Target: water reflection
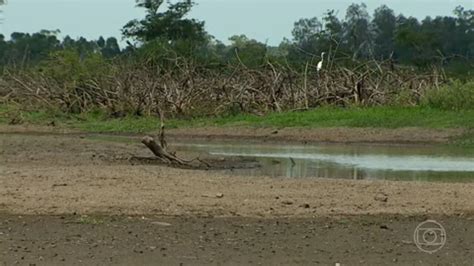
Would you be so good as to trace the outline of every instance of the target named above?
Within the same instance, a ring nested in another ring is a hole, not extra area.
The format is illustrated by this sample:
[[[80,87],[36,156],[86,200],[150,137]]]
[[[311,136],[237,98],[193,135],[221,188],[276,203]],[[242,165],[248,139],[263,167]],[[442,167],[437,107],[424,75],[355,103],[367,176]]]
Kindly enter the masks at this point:
[[[262,168],[234,170],[232,174],[253,176],[262,175],[274,177],[299,178],[317,177],[324,178],[369,179],[409,180],[426,181],[474,181],[474,155],[472,151],[447,147],[379,146],[357,145],[307,145],[303,146],[285,145],[253,145],[237,143],[227,144],[203,144],[190,143],[177,145],[179,149],[196,151],[222,157],[231,156],[240,156],[248,158],[255,158],[262,166]]]

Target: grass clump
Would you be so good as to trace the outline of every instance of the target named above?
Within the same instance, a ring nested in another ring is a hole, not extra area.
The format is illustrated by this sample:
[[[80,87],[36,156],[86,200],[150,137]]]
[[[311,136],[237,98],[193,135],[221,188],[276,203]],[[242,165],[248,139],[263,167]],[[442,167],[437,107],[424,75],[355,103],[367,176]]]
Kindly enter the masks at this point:
[[[464,82],[456,81],[451,84],[443,86],[439,90],[434,89],[427,92],[425,96],[423,101],[423,105],[434,108],[445,110],[474,110],[474,81]]]

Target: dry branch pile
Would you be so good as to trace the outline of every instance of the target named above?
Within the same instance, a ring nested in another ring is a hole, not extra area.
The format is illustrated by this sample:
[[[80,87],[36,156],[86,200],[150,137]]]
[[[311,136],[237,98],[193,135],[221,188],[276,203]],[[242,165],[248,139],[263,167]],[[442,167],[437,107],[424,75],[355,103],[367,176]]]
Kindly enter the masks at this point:
[[[185,61],[176,61],[176,67],[170,70],[158,69],[151,70],[145,67],[117,66],[113,74],[72,82],[65,82],[38,72],[27,72],[5,73],[0,79],[0,102],[11,101],[26,104],[58,107],[67,112],[84,112],[96,108],[101,108],[112,114],[133,113],[140,115],[164,112],[168,117],[198,115],[213,115],[242,112],[259,114],[274,111],[305,109],[327,104],[340,106],[357,105],[370,106],[387,104],[403,91],[408,97],[408,104],[416,104],[425,91],[437,87],[446,80],[443,73],[435,70],[422,74],[406,68],[394,68],[386,63],[369,62],[350,69],[343,67],[331,67],[317,74],[313,66],[308,65],[307,70],[301,73],[287,66],[267,64],[259,70],[249,69],[243,66],[229,66],[218,70],[204,69]]]

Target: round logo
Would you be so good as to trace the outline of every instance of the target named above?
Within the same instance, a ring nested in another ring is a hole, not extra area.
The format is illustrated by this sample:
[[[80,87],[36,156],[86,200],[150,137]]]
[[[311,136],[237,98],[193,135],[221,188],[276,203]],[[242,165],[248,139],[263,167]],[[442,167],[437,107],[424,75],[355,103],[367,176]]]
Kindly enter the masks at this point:
[[[428,220],[418,225],[414,233],[414,242],[419,249],[424,252],[432,254],[442,249],[446,243],[446,232],[443,226],[439,223],[433,220]]]

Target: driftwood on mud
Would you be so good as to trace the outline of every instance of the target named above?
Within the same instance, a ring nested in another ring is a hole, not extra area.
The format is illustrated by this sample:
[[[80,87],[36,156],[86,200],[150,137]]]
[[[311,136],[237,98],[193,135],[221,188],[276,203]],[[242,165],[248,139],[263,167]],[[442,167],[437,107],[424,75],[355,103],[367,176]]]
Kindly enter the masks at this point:
[[[208,168],[211,168],[211,165],[203,161],[198,158],[188,161],[182,159],[178,157],[173,153],[167,151],[168,146],[165,137],[165,126],[163,113],[159,109],[160,125],[160,131],[158,135],[159,139],[157,143],[153,137],[149,136],[145,136],[141,141],[147,148],[151,150],[154,155],[160,160],[167,164],[176,165],[193,168],[197,167],[191,163],[196,161]]]
[[[156,157],[158,159],[169,165],[177,165],[181,167],[189,168],[194,169],[201,169],[203,166],[207,169],[211,169],[212,167],[210,164],[198,158],[193,159],[188,161],[189,160],[184,160],[171,153],[166,150],[166,147],[164,147],[160,144],[156,142],[153,138],[149,136],[145,136],[142,140],[142,142],[147,148],[151,150]],[[198,162],[198,164],[193,164],[193,162]],[[159,143],[166,143],[162,141]]]
[[[167,149],[167,143],[165,139],[165,130],[164,117],[162,112],[159,108],[158,110],[160,121],[160,131],[158,135],[159,140],[158,144],[151,136],[145,136],[141,142],[152,151],[155,156],[160,159],[166,163],[170,164],[174,164],[190,166],[189,162],[187,162],[168,152]]]
[[[156,142],[153,138],[149,136],[145,136],[142,140],[142,143],[152,151],[155,156],[168,163],[175,163],[181,165],[188,165],[188,163],[177,157],[167,152],[166,149]]]

